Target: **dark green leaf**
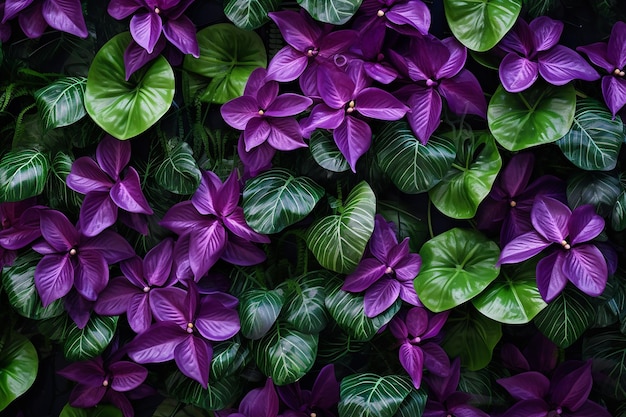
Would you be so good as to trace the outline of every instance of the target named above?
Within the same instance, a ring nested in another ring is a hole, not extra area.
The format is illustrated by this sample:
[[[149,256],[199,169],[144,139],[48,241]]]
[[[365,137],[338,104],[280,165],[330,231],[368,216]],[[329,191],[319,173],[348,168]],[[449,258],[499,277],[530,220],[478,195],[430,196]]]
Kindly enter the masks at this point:
[[[423,219],[419,218],[413,213],[414,211],[410,206],[399,201],[379,201],[377,213],[381,214],[387,221],[392,221],[397,226],[399,239],[410,237],[409,245],[411,252],[419,252],[420,248],[429,238],[428,223]]]
[[[191,405],[186,405],[173,398],[166,398],[157,408],[152,415],[152,417],[211,417],[213,414],[201,408]]]
[[[285,286],[289,292],[287,295],[282,317],[285,321],[296,329],[304,333],[312,334],[316,334],[324,330],[328,321],[328,313],[325,306],[326,293],[325,288],[326,281],[329,279],[329,274],[324,271],[313,271],[292,281],[287,281]]]
[[[84,117],[86,113],[84,103],[84,94],[87,79],[83,77],[65,77],[57,80],[45,87],[36,91],[34,95],[38,109],[46,130],[69,125],[74,123]]]
[[[80,361],[90,359],[101,354],[110,343],[114,335],[117,325],[119,316],[106,317],[93,314],[84,328],[80,330],[73,322],[68,332],[64,341],[63,348],[65,356],[68,360],[75,361]]]
[[[418,390],[412,390],[402,403],[399,408],[394,417],[421,417],[423,413],[428,397],[425,391],[420,389]]]
[[[500,407],[503,409],[509,405],[509,395],[496,381],[498,379],[510,376],[509,371],[493,360],[488,366],[476,371],[462,370],[460,377],[458,390],[472,394],[472,404],[485,409],[496,407]]]
[[[331,363],[338,362],[347,355],[361,351],[367,346],[369,342],[359,341],[355,340],[344,332],[335,324],[330,324],[324,332],[320,334],[320,337],[323,342],[319,347],[318,352],[318,359],[326,363]]]
[[[597,213],[604,217],[608,217],[611,213],[622,191],[619,179],[614,175],[608,173],[598,172],[579,172],[568,178],[567,189],[567,197],[569,205],[573,208],[587,204],[592,204],[595,208]]]
[[[240,296],[239,311],[241,326],[241,332],[244,337],[254,340],[258,339],[266,335],[278,317],[284,303],[284,297],[281,290],[277,290],[252,289],[247,291]]]
[[[241,395],[242,385],[239,375],[234,375],[216,380],[209,379],[208,388],[204,389],[199,383],[187,377],[178,371],[176,371],[167,378],[165,382],[166,387],[169,394],[184,403],[188,403],[206,410],[222,410],[233,404]]]
[[[298,0],[298,4],[306,10],[315,20],[336,25],[341,25],[347,22],[354,15],[361,5],[362,0]]]
[[[338,148],[334,140],[331,132],[317,128],[312,134],[309,143],[309,148],[314,160],[323,168],[330,171],[339,173],[347,171],[351,168],[345,157]]]
[[[213,349],[213,355],[211,361],[211,368],[210,379],[218,380],[233,375],[250,362],[251,356],[250,351],[247,346],[242,344],[237,337],[233,340],[231,340],[214,344]]]
[[[395,375],[381,376],[369,373],[354,374],[344,378],[340,385],[340,400],[338,407],[339,417],[392,417],[399,409],[401,405],[413,389],[411,382],[407,377]]]
[[[618,197],[615,202],[613,209],[611,213],[611,225],[614,230],[619,231],[623,231],[626,227],[626,191],[623,191]]]
[[[593,369],[594,373],[602,377],[594,378],[594,382],[598,384],[598,389],[604,394],[619,401],[626,401],[626,336],[617,331],[607,329],[588,338],[583,339],[583,358],[587,359],[589,358],[593,359]]]
[[[181,195],[189,195],[194,193],[200,184],[201,178],[201,172],[193,156],[193,152],[188,144],[184,141],[170,140],[167,145],[166,156],[157,169],[155,174],[155,178],[158,184],[170,192]]]
[[[49,170],[49,160],[46,154],[32,149],[25,149],[21,150],[13,150],[6,153],[0,161],[0,202],[17,202],[41,194],[45,186]]]
[[[59,416],[60,417],[123,417],[123,414],[121,410],[111,405],[99,405],[95,407],[87,408],[75,408],[66,403]]]
[[[0,411],[6,408],[11,402],[24,393],[31,387],[34,382],[38,372],[38,357],[34,346],[27,338],[20,334],[11,332],[0,350]]]
[[[251,30],[258,28],[270,20],[267,13],[277,10],[280,0],[228,0],[224,5],[224,12],[229,19],[238,27],[242,29]]]

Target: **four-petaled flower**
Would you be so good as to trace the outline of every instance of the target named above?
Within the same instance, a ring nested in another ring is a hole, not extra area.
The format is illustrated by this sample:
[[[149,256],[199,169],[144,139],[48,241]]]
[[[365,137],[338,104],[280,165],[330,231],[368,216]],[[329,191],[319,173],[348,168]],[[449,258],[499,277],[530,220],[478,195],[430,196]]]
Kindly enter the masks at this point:
[[[17,16],[19,24],[25,35],[29,38],[38,38],[42,36],[48,25],[57,30],[72,34],[84,38],[88,37],[88,33],[82,10],[82,6],[80,0],[4,0],[4,15],[1,22],[3,25]]]
[[[314,382],[312,390],[303,390],[300,385],[300,382],[277,387],[276,389],[280,398],[287,408],[282,414],[283,417],[309,417],[314,415],[321,416],[329,416],[333,415],[331,411],[337,404],[340,399],[340,386],[335,376],[334,365],[330,364],[323,367]]]

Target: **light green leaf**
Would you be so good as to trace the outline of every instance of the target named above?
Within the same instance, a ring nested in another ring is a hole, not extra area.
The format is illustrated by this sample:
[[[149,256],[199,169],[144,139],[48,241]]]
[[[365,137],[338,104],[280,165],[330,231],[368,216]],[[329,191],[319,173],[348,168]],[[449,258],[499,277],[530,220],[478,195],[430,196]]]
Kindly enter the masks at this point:
[[[167,144],[165,157],[158,167],[155,173],[155,178],[158,184],[170,192],[181,195],[189,195],[194,193],[200,184],[201,178],[201,172],[193,156],[193,152],[188,144],[184,141],[170,140]]]
[[[342,25],[352,18],[352,17],[360,7],[362,0],[298,0],[298,4],[308,12],[315,20],[336,25]]]
[[[224,5],[224,12],[228,19],[241,29],[252,30],[258,28],[270,20],[267,13],[277,10],[280,3],[280,0],[228,0]]]
[[[10,333],[8,337],[0,349],[0,411],[6,408],[11,402],[24,393],[31,387],[35,380],[38,372],[38,358],[36,349],[28,339],[19,333]]]
[[[594,385],[598,383],[597,388],[604,394],[621,402],[626,401],[626,335],[614,330],[606,329],[588,338],[583,339],[583,358],[593,360],[593,371],[603,376],[594,380]]]
[[[281,290],[277,290],[252,289],[245,292],[240,296],[239,313],[241,324],[241,332],[243,336],[249,339],[255,340],[265,336],[277,319],[284,303],[284,297]]]
[[[306,217],[313,209],[317,203],[324,195],[324,189],[308,177],[296,177],[290,172],[284,169],[277,168],[265,172],[247,182],[243,192],[243,208],[246,221],[254,231],[264,234],[271,234],[280,232],[285,228],[296,223]]]
[[[206,390],[197,382],[187,377],[177,370],[165,380],[167,392],[172,396],[184,403],[193,405],[206,410],[222,410],[230,406],[240,397],[243,385],[239,375],[233,375],[216,380],[210,379]]]
[[[104,351],[111,341],[114,335],[119,317],[115,316],[109,317],[92,314],[91,318],[83,329],[79,329],[73,322],[66,335],[63,345],[64,354],[67,359],[73,361],[78,361],[90,359],[99,355]]]
[[[87,79],[83,77],[67,77],[55,81],[42,89],[37,90],[34,94],[35,99],[38,109],[46,130],[70,125],[76,122],[85,116],[86,112],[84,104],[84,95]]]
[[[611,213],[622,191],[622,187],[617,176],[611,173],[597,172],[578,172],[568,178],[567,187],[567,197],[570,207],[575,208],[582,205],[589,204],[594,206],[598,214],[604,217],[608,217]]]
[[[49,170],[49,160],[46,154],[32,149],[25,149],[21,150],[13,150],[6,153],[0,161],[0,202],[17,202],[41,194],[45,186]]]
[[[323,168],[330,171],[339,173],[347,171],[351,168],[345,157],[338,148],[330,131],[320,129],[316,129],[311,135],[309,143],[309,148],[314,160]]]
[[[340,401],[338,405],[339,417],[393,417],[413,389],[412,385],[408,377],[395,375],[380,376],[372,373],[365,373],[361,374],[355,374],[345,377],[340,383]]]
[[[314,271],[295,279],[286,281],[282,287],[284,287],[287,295],[282,317],[289,324],[301,332],[309,334],[315,334],[321,332],[325,328],[328,321],[328,313],[325,306],[326,292],[324,287],[330,275],[327,271]]]

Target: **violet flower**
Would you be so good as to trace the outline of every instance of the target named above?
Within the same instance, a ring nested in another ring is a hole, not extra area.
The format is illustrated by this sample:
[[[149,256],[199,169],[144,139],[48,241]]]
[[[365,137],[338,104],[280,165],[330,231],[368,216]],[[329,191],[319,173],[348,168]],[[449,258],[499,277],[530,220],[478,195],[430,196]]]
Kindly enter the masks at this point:
[[[25,35],[29,38],[37,38],[42,36],[48,25],[57,30],[72,34],[86,39],[88,33],[82,11],[82,6],[80,0],[4,0],[4,15],[1,22],[3,25],[17,16],[19,24]]]
[[[157,322],[135,338],[127,347],[129,356],[138,363],[156,363],[165,362],[173,359],[183,374],[199,383],[206,389],[208,384],[210,364],[213,350],[211,342],[228,340],[239,331],[240,325],[237,309],[238,299],[225,293],[215,292],[200,297],[195,282],[189,281],[186,291],[176,287],[162,288],[152,293],[151,306],[152,312]]]
[[[54,210],[45,210],[40,212],[40,223],[41,231],[44,241],[33,244],[32,249],[45,256],[37,264],[34,275],[36,289],[41,297],[44,307],[66,295],[74,285],[79,294],[90,301],[96,300],[97,296],[107,285],[109,277],[109,265],[128,258],[134,255],[134,251],[127,241],[115,232],[106,230],[96,236],[89,237],[84,235],[81,231],[75,228],[61,212]]]
[[[273,158],[277,150],[266,142],[248,151],[245,150],[245,144],[243,132],[239,137],[237,147],[239,157],[244,166],[244,171],[242,176],[242,180],[246,180],[255,177],[260,173],[271,168]]]
[[[591,81],[599,79],[599,74],[579,55],[573,50],[562,45],[557,45],[563,29],[563,23],[552,19],[546,16],[540,16],[529,23],[519,18],[514,26],[500,42],[499,47],[507,53],[499,66],[499,76],[503,86],[509,92],[516,93],[527,89],[536,81],[539,75],[551,84],[559,86],[576,79]]]
[[[222,117],[232,127],[243,131],[243,135],[246,153],[266,142],[276,150],[288,151],[307,146],[302,139],[302,134],[297,120],[293,117],[306,110],[313,103],[310,98],[291,93],[278,95],[279,87],[278,82],[274,81],[263,82],[267,73],[264,68],[256,68],[248,80],[243,96],[234,99],[222,105],[221,110]]]
[[[271,378],[267,378],[266,382],[263,388],[257,388],[248,392],[240,402],[238,410],[232,410],[235,412],[231,412],[224,410],[215,412],[216,417],[278,417],[279,405],[279,400],[275,390],[275,387]]]
[[[450,362],[446,353],[439,344],[432,342],[423,342],[437,336],[445,323],[449,314],[448,311],[433,315],[424,308],[420,307],[413,307],[404,314],[395,316],[389,326],[391,332],[400,344],[399,357],[400,362],[411,378],[415,388],[419,389],[421,384],[423,368],[433,373],[443,377],[447,376],[450,370]]]
[[[132,167],[125,167],[130,160],[131,146],[129,142],[118,140],[107,134],[98,145],[96,151],[96,161],[89,157],[78,158],[72,165],[71,171],[66,180],[68,187],[75,191],[85,195],[79,216],[79,220],[82,231],[86,236],[95,236],[117,222],[118,208],[130,213],[150,215],[154,214],[142,192],[138,172]]]
[[[160,224],[178,234],[179,238],[174,249],[176,275],[180,280],[193,276],[197,282],[220,258],[237,265],[253,265],[263,261],[265,257],[265,253],[251,243],[269,243],[269,238],[254,231],[246,224],[242,208],[238,204],[240,196],[240,187],[235,170],[223,184],[215,173],[204,170],[199,188],[195,192],[191,200],[176,204],[165,215]]]
[[[593,383],[591,369],[592,361],[588,360],[587,362],[572,361],[564,362],[557,369],[550,380],[541,373],[532,371],[523,373],[510,377],[497,380],[498,384],[505,388],[517,402],[505,412],[506,416],[515,417],[519,416],[548,417],[556,416],[571,417],[611,417],[606,409],[588,399]]]
[[[586,294],[594,297],[600,295],[605,288],[608,277],[607,263],[601,251],[593,243],[586,243],[599,235],[603,230],[605,223],[603,218],[596,213],[592,205],[582,205],[572,211],[562,202],[546,196],[538,196],[534,201],[531,213],[531,221],[534,229],[515,238],[503,248],[497,265],[521,262],[530,258],[556,243],[558,249],[539,261],[536,270],[538,288],[543,299],[547,302],[552,301],[564,288],[568,280]]]
[[[602,77],[601,83],[604,100],[614,116],[626,103],[626,23],[618,20],[613,27],[609,39],[608,44],[604,42],[600,42],[580,47],[576,50],[585,53],[594,64],[604,69],[609,74]]]
[[[320,417],[331,417],[335,415],[332,411],[337,405],[340,399],[340,386],[335,376],[334,365],[330,364],[323,367],[317,377],[313,385],[312,390],[303,390],[298,382],[282,386],[278,386],[276,389],[280,398],[287,408],[282,414],[283,417],[309,417],[313,415]]]
[[[99,296],[94,307],[96,313],[102,315],[120,315],[126,312],[129,325],[134,332],[141,333],[148,329],[152,322],[152,298],[153,290],[163,287],[169,287],[176,282],[172,273],[172,266],[174,242],[170,237],[159,243],[147,253],[143,261],[138,256],[121,262],[120,267],[124,276],[113,278]]]
[[[34,206],[34,199],[29,199],[18,202],[8,202],[0,204],[0,268],[8,265],[12,265],[17,255],[17,250],[25,247],[41,236],[40,224],[39,221],[41,211],[47,209],[47,207],[41,206]]]
[[[413,280],[417,275],[421,266],[421,257],[417,254],[409,253],[409,238],[406,238],[399,244],[391,223],[386,221],[381,215],[376,215],[374,231],[368,245],[372,257],[362,259],[355,271],[348,275],[342,287],[343,291],[356,292],[365,291],[364,302],[365,313],[367,317],[374,317],[386,310],[396,301],[398,297],[410,304],[416,306],[421,306],[413,285]]]
[[[536,332],[530,339],[526,347],[522,350],[513,343],[504,343],[500,349],[500,355],[504,366],[509,369],[517,372],[532,371],[537,371],[543,373],[552,372],[556,367],[559,357],[559,349],[557,345],[540,332]]]

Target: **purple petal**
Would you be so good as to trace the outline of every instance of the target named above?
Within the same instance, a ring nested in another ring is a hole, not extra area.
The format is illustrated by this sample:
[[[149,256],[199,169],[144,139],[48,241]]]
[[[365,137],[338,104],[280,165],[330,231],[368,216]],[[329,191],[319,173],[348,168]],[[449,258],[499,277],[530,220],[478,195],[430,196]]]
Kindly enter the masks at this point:
[[[487,105],[483,95],[477,93],[482,90],[478,81],[473,74],[466,70],[462,70],[461,72],[451,79],[442,79],[438,87],[438,91],[445,99],[451,111],[458,115],[473,114],[486,119]]]
[[[306,18],[301,14],[294,11],[287,10],[278,12],[270,12],[268,15],[278,27],[286,42],[297,50],[303,52],[311,47],[318,46],[316,43],[322,33],[321,29],[310,18]]]
[[[268,144],[265,143],[247,152],[245,148],[244,140],[241,134],[238,143],[238,154],[245,168],[244,177],[249,178],[257,175],[261,172],[271,167],[271,162],[276,152],[276,150]]]
[[[200,224],[206,223],[207,221],[206,217],[199,213],[192,201],[185,201],[175,205],[169,209],[159,224],[179,235],[185,234],[192,230]]]
[[[356,98],[356,108],[358,112],[365,116],[381,120],[391,121],[401,119],[409,109],[401,102],[389,93],[377,88],[371,87],[361,91]]]
[[[527,22],[520,18],[518,18],[512,30],[509,31],[504,37],[499,44],[499,47],[506,52],[512,52],[519,53],[527,57],[531,55],[535,52],[534,37]]]
[[[534,399],[532,400],[527,400],[519,402],[515,404],[504,413],[508,417],[547,417],[551,407],[542,399]]]
[[[127,311],[131,298],[140,291],[137,287],[132,284],[124,277],[118,277],[111,279],[107,286],[99,295],[94,307],[94,311],[100,315],[121,315]]]
[[[576,48],[577,51],[585,53],[588,57],[590,61],[596,65],[601,67],[605,69],[608,73],[612,73],[616,67],[613,63],[609,61],[607,48],[607,43],[603,42],[598,42],[593,44],[582,46]]]
[[[130,31],[134,40],[149,53],[152,53],[162,31],[162,22],[161,18],[157,13],[151,12],[139,13],[132,16],[130,23]]]
[[[88,37],[88,33],[82,11],[82,6],[80,0],[48,0],[43,3],[42,14],[47,23],[53,28],[65,32],[84,38]]]
[[[200,310],[196,319],[195,324],[199,333],[207,339],[214,341],[221,341],[226,340],[234,336],[240,330],[240,324],[237,310],[227,308],[219,302],[214,302],[209,294],[203,300],[200,306]]]
[[[389,258],[389,264],[394,270],[398,279],[402,281],[411,281],[418,275],[421,265],[421,257],[417,254],[408,254],[408,237],[397,247],[402,248],[406,247],[406,253],[404,251],[397,256],[392,252]]]
[[[531,258],[552,244],[547,241],[535,231],[531,231],[523,234],[510,241],[503,249],[500,255],[497,265],[512,263],[518,263]]]
[[[127,319],[131,328],[134,332],[139,334],[147,330],[150,326],[152,322],[152,316],[149,298],[145,293],[136,293],[131,298],[127,305]]]
[[[307,145],[303,140],[303,134],[299,124],[294,118],[285,118],[281,119],[273,119],[270,124],[271,128],[267,141],[275,150],[288,151],[307,146]]]
[[[119,175],[124,168],[129,163],[131,154],[131,145],[129,141],[121,141],[109,135],[106,135],[99,144],[96,150],[96,159],[99,165],[106,174],[115,181],[119,181]]]
[[[374,256],[381,262],[386,262],[387,260],[388,254],[398,243],[397,237],[393,228],[394,226],[392,222],[388,222],[382,215],[378,214],[375,217],[375,225],[374,230],[369,242],[369,249]]]
[[[187,316],[187,307],[185,304],[185,298],[187,293],[184,289],[176,287],[171,287],[167,288],[159,288],[150,291],[150,305],[154,318],[159,322],[173,322],[184,328],[192,318]]]
[[[568,278],[563,272],[563,266],[565,257],[561,251],[558,251],[551,254],[539,261],[536,268],[537,287],[543,299],[548,303],[554,300],[563,290],[567,284]]]
[[[86,157],[81,157],[74,161],[71,168],[70,174],[68,174],[66,181],[68,187],[77,192],[82,194],[86,194],[93,191],[107,192],[114,184],[111,179],[96,163],[92,158]]]
[[[574,247],[568,251],[563,262],[562,271],[576,287],[588,295],[594,297],[598,296],[604,291],[608,277],[608,271],[605,259],[599,249],[593,245],[589,244]]]
[[[415,81],[435,80],[440,69],[446,65],[450,57],[450,51],[446,45],[439,40],[432,37],[416,37],[412,39],[412,51],[413,53],[407,63],[410,78]],[[444,72],[449,72],[449,69]]]
[[[312,407],[318,407],[322,409],[330,409],[340,401],[340,386],[336,378],[333,364],[330,364],[323,367],[315,380],[312,390],[312,394],[310,403]]]
[[[333,109],[323,103],[321,103],[313,107],[309,117],[302,119],[301,124],[303,135],[306,137],[310,136],[311,132],[318,128],[327,129],[335,129],[343,122],[346,117],[345,111],[343,108],[337,109]]]
[[[267,70],[263,67],[259,67],[253,70],[248,79],[244,91],[244,96],[249,96],[256,97],[258,92],[260,88],[264,86],[266,83]]]
[[[54,210],[46,210],[40,212],[40,222],[41,232],[46,242],[59,252],[66,252],[73,248],[77,245],[79,238],[78,233],[73,225],[69,221],[65,215],[58,211]]]
[[[533,37],[536,51],[546,51],[556,46],[562,33],[564,24],[560,21],[552,19],[546,16],[540,16],[530,22],[529,27]]]
[[[5,249],[14,250],[20,249],[31,243],[36,239],[41,237],[40,218],[40,213],[45,210],[47,210],[47,207],[39,206],[35,206],[26,208],[16,224],[11,228],[0,231],[0,246]]]
[[[88,408],[96,406],[102,399],[107,391],[107,388],[101,384],[97,387],[92,387],[80,384],[78,384],[72,391],[67,402],[73,407],[82,408]]]
[[[422,339],[432,338],[439,334],[440,331],[446,322],[449,314],[449,310],[444,312],[440,313],[431,316],[428,325],[428,330],[422,335]]]
[[[340,54],[347,51],[351,46],[355,44],[358,38],[358,32],[351,30],[339,30],[327,34],[320,39],[319,46],[320,51],[318,56],[318,60],[321,58],[331,60],[335,57],[336,54]]]
[[[203,388],[207,389],[209,374],[209,368],[213,352],[211,346],[201,338],[190,335],[184,338],[180,344],[175,347],[174,354],[174,358],[177,365],[181,372],[188,377],[200,383]]]
[[[499,177],[503,188],[508,197],[514,198],[519,194],[526,189],[533,169],[535,158],[533,153],[528,152],[524,153],[520,153],[513,156]]]
[[[314,98],[321,98],[318,87],[317,82],[317,75],[319,68],[319,64],[314,60],[312,61],[307,61],[308,65],[298,78],[298,83],[300,87],[302,94],[313,99]]]
[[[229,216],[237,209],[240,196],[240,184],[237,170],[233,170],[224,183],[219,188],[219,192],[214,197],[213,206],[218,216]],[[218,184],[219,182],[218,176],[211,172],[204,172],[203,177],[208,175],[213,177],[214,184]]]
[[[116,263],[129,258],[135,255],[134,251],[126,239],[111,230],[106,230],[97,236],[86,239],[81,245],[81,250],[92,249],[100,253],[109,265]]]
[[[591,368],[592,360],[588,361],[565,375],[559,375],[555,374],[553,377],[553,385],[551,398],[553,402],[562,407],[567,408],[572,411],[575,411],[582,406],[589,396],[593,384]]]
[[[48,27],[48,25],[42,13],[43,6],[43,2],[39,1],[31,4],[31,6],[23,10],[18,17],[18,21],[21,29],[28,38],[35,39],[41,37]]]
[[[431,19],[430,11],[426,5],[420,0],[410,0],[405,3],[395,4],[384,16],[391,22],[400,25],[406,24],[411,26],[418,30],[422,35],[426,35],[430,27]]]
[[[419,389],[421,384],[423,369],[423,361],[424,363],[423,353],[420,347],[414,346],[407,342],[406,342],[401,345],[399,352],[399,359],[401,364],[411,378],[415,389]]]
[[[615,67],[623,70],[626,65],[626,23],[622,21],[617,21],[613,26],[607,47],[607,60],[616,66]]]
[[[174,349],[189,335],[175,323],[162,322],[153,324],[149,329],[135,337],[132,342],[127,345],[128,356],[134,361],[138,363],[158,363],[168,361],[174,358]]]
[[[64,308],[70,317],[76,325],[78,329],[84,329],[91,317],[91,313],[93,309],[94,302],[87,300],[76,291],[71,291],[64,297]]]
[[[626,79],[613,76],[606,76],[602,78],[602,83],[601,83],[604,100],[611,111],[614,117],[619,110],[626,104]]]
[[[389,329],[394,337],[401,341],[409,337],[408,330],[406,324],[400,317],[400,315],[396,315],[389,324]]]
[[[447,354],[443,348],[435,343],[429,342],[421,345],[422,352],[424,357],[424,366],[428,371],[440,376],[447,376],[450,371],[450,362]]]
[[[400,285],[400,296],[399,294],[400,299],[413,306],[423,306],[416,293],[416,291],[412,280],[408,281],[398,281]]]
[[[598,236],[602,231],[604,229],[605,223],[604,219],[595,212],[595,208],[591,205],[584,205],[578,207],[573,211],[568,223],[569,236],[570,244],[573,246],[579,243],[589,241]]]
[[[501,62],[499,68],[499,76],[503,86],[508,92],[515,93],[523,91],[530,87],[537,79],[539,74],[539,66],[537,62],[532,61],[513,52],[509,52]]]
[[[270,124],[266,118],[253,118],[248,123],[245,128],[243,135],[245,146],[245,150],[248,152],[266,142],[270,134],[272,129]]]
[[[544,196],[538,196],[534,201],[531,213],[531,220],[534,227],[540,235],[550,242],[561,243],[568,235],[568,222],[571,215],[571,210],[563,203],[555,199]]]
[[[93,387],[97,387],[101,386],[106,373],[103,366],[103,358],[99,356],[91,360],[71,363],[71,364],[56,372],[67,379],[82,384]]]
[[[383,84],[389,84],[395,80],[398,76],[398,72],[387,63],[376,63],[364,62],[364,70],[367,75],[373,79]]]
[[[309,61],[308,57],[301,52],[288,45],[287,45],[276,54],[269,63],[267,70],[267,80],[274,80],[280,82],[287,82],[292,81],[300,77],[307,67]]]
[[[150,53],[133,40],[129,44],[124,53],[125,75],[125,80],[128,81],[134,72],[140,69],[149,62],[157,58],[165,48],[166,44],[166,41],[164,37],[159,37],[158,41],[154,48],[152,53]]]
[[[258,243],[270,243],[269,237],[258,233],[251,229],[246,222],[242,207],[237,207],[229,216],[223,218],[224,225],[233,233],[243,239]]]
[[[550,381],[542,374],[538,372],[526,372],[511,377],[498,379],[496,382],[507,390],[512,397],[517,401],[538,399],[542,399],[548,394],[550,387]]]
[[[265,261],[266,257],[265,252],[249,241],[242,239],[235,235],[230,235],[227,242],[224,250],[220,258],[234,265],[247,266],[255,265]]]
[[[322,66],[317,74],[317,81],[320,94],[325,104],[334,109],[342,109],[350,100],[354,99],[355,87],[354,83],[345,73],[335,70],[331,70],[324,66]]]
[[[75,272],[74,286],[81,295],[86,299],[90,301],[95,301],[100,293],[107,285],[109,278],[109,271],[107,263],[102,254],[98,251],[79,249],[77,256],[78,261]]]
[[[211,267],[215,264],[222,254],[227,241],[227,235],[223,226],[217,221],[213,221],[210,226],[190,232],[189,251],[189,259],[190,267],[194,274],[195,279],[199,279],[207,273]]]
[[[346,158],[353,172],[356,172],[356,163],[361,156],[370,148],[372,137],[371,129],[367,123],[362,120],[351,117],[346,117],[343,123],[338,126],[333,132],[333,136],[338,148]]]
[[[4,3],[4,15],[1,23],[5,23],[19,14],[22,10],[26,9],[29,5],[33,3],[33,0],[6,0]]]
[[[84,198],[79,215],[79,220],[82,234],[86,236],[96,236],[107,228],[115,224],[118,216],[118,208],[110,196],[108,192],[89,192]]]
[[[110,0],[107,10],[109,14],[114,18],[118,20],[124,19],[132,14],[141,8],[142,6],[133,0]]]
[[[247,394],[241,401],[239,405],[239,411],[244,415],[248,417],[273,417],[278,415],[278,397],[271,378],[266,378],[264,387],[254,389]]]
[[[386,265],[373,258],[368,258],[361,260],[354,272],[348,274],[342,287],[342,291],[353,292],[360,292],[365,290],[370,287],[384,275],[386,270]]]
[[[132,362],[126,361],[120,361],[109,365],[109,370],[112,375],[111,388],[116,391],[121,392],[129,391],[138,387],[144,382],[147,377],[148,373],[147,369],[142,366]]]
[[[383,277],[366,290],[364,298],[364,308],[366,316],[371,318],[380,314],[389,308],[398,298],[400,291],[400,285],[396,280]]]
[[[189,261],[189,245],[190,239],[189,234],[184,234],[178,238],[174,246],[173,263],[172,269],[173,269],[176,280],[181,281],[194,278]]]
[[[440,123],[440,119],[442,107],[442,102],[441,97],[438,92],[431,88],[420,88],[412,94],[407,103],[411,109],[407,115],[412,130],[423,145],[425,145],[432,134],[436,130]]]
[[[174,241],[170,237],[163,240],[149,251],[144,258],[143,265],[143,269],[147,282],[152,285],[161,286],[167,282],[171,272],[173,257]]]
[[[438,69],[436,76],[437,79],[441,80],[454,77],[462,70],[465,64],[467,56],[467,49],[453,37],[443,39],[442,42],[449,51],[450,55],[446,62]]]
[[[192,21],[186,15],[182,15],[175,19],[169,19],[163,26],[163,32],[168,41],[184,54],[190,54],[195,58],[199,58],[199,47],[196,35],[196,28]]]
[[[40,260],[35,269],[34,278],[36,288],[42,300],[43,306],[46,307],[54,301],[66,295],[72,287],[74,280],[74,269],[69,254],[60,255],[54,254],[46,255]]]
[[[426,331],[428,327],[428,323],[429,319],[427,311],[423,308],[415,307],[417,308],[411,308],[407,313],[405,321],[409,335],[413,337],[418,337],[423,335]]]
[[[222,105],[220,109],[221,114],[226,123],[227,123],[232,127],[239,130],[244,130],[251,119],[259,116],[259,105],[255,97],[243,95],[245,96],[238,97]]]
[[[576,409],[576,417],[611,417],[611,415],[606,409],[599,405],[591,401],[587,400],[580,407]]]
[[[274,117],[283,117],[297,115],[306,110],[313,102],[310,98],[291,93],[287,93],[278,96],[266,110],[264,115]]]
[[[203,215],[207,215],[211,214],[216,216],[221,214],[216,204],[218,199],[219,191],[223,184],[217,175],[211,171],[202,171],[202,178],[198,188],[192,197],[192,201],[193,205],[198,212]],[[234,191],[230,189],[231,193]]]
[[[574,51],[562,45],[558,45],[548,51],[541,53],[538,58],[539,72],[543,78],[551,84],[559,86],[567,83],[575,79],[590,81],[598,80],[600,76],[583,58]]]
[[[265,81],[264,85],[260,86],[255,95],[259,105],[259,108],[265,110],[277,99],[279,91],[279,83],[275,81]]]
[[[139,176],[135,168],[129,167],[123,180],[116,183],[112,188],[110,192],[111,199],[114,201],[117,206],[129,212],[136,213],[141,213],[149,215],[154,214],[142,192]]]

